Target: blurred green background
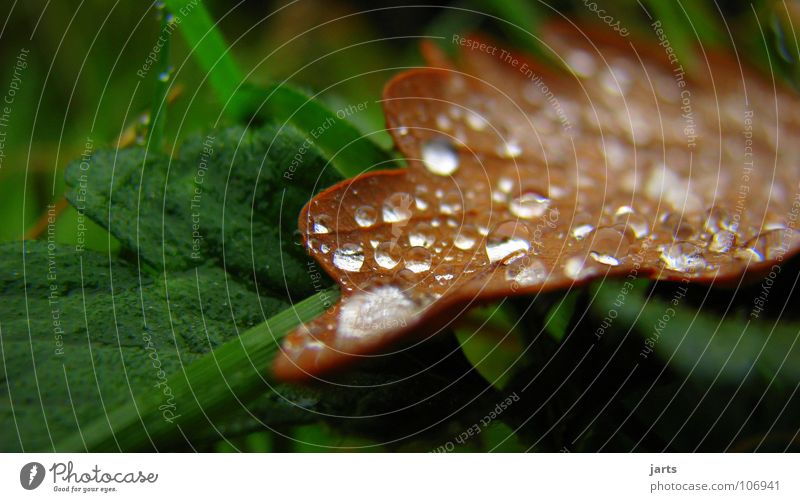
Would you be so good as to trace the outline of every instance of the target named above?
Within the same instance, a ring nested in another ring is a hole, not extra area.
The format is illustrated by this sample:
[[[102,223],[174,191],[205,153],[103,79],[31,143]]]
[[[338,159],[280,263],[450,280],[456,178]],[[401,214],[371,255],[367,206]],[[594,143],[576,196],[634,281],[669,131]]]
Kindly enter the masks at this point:
[[[111,145],[150,110],[155,92],[154,70],[143,79],[136,75],[161,31],[156,7],[146,1],[46,1],[3,2],[0,56],[6,62],[0,71],[3,90],[12,81],[13,62],[23,48],[31,52],[13,106],[0,177],[0,241],[18,240],[33,230],[46,205],[58,201],[64,189],[60,174],[66,163],[80,155],[88,136],[96,146]],[[418,42],[425,36],[480,28],[524,49],[536,50],[535,42],[524,30],[534,32],[545,19],[565,16],[591,23],[598,20],[580,1],[509,1],[413,2],[419,7],[403,7],[403,2],[373,2],[349,0],[302,0],[295,2],[204,2],[228,41],[233,56],[253,84],[287,80],[314,92],[322,91],[321,98],[331,104],[375,100],[394,69],[419,63]],[[764,64],[764,48],[777,56],[770,62],[790,79],[796,72],[787,19],[798,12],[797,2],[763,1],[749,2],[720,2],[721,16],[712,2],[643,2],[662,19],[680,51],[699,41],[708,46],[735,48],[756,64]],[[193,57],[182,36],[172,36],[170,60],[175,80],[165,135],[168,151],[184,136],[225,119],[221,103]],[[646,38],[649,33],[643,8],[635,1],[621,0],[600,5]],[[384,121],[378,106],[351,117],[363,131],[380,130]],[[103,249],[109,245],[106,232],[95,227],[90,234],[91,248]],[[57,239],[69,243],[75,237],[62,230]],[[68,208],[60,218],[68,222],[75,214]],[[381,135],[378,141],[388,147],[388,137]]]

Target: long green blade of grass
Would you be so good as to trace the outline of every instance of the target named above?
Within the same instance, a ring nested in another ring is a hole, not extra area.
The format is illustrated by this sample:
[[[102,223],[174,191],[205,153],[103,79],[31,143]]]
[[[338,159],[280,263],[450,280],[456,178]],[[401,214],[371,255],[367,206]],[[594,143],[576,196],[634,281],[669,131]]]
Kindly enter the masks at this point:
[[[154,448],[164,451],[182,445],[208,430],[208,425],[240,408],[239,402],[245,403],[261,394],[269,392],[269,388],[264,382],[269,380],[268,369],[278,349],[278,343],[290,329],[321,314],[338,295],[338,290],[330,289],[316,294],[249,330],[187,366],[183,372],[170,376],[166,385],[173,390],[175,403],[179,403],[179,416],[167,420],[162,412],[163,398],[158,388],[120,407],[107,411],[106,416],[82,427],[80,433],[66,438],[57,445],[56,451],[142,451]]]
[[[309,96],[288,86],[272,85],[265,89],[247,85],[223,38],[206,9],[200,2],[184,15],[180,11],[186,7],[178,0],[166,0],[166,6],[177,16],[181,16],[178,22],[181,30],[199,64],[208,74],[209,81],[219,98],[225,105],[226,113],[238,121],[246,121],[255,113],[276,123],[287,122],[308,135],[309,140],[329,158],[333,166],[345,177],[350,177],[375,167],[393,167],[394,163],[390,155],[348,121],[338,117],[336,113]],[[324,130],[323,134],[312,136],[312,131]]]
[[[170,85],[170,71],[169,58],[171,39],[170,23],[173,22],[174,17],[167,12],[162,10],[161,14],[161,23],[160,36],[164,36],[164,43],[159,53],[159,57],[156,69],[153,100],[151,108],[150,123],[148,133],[148,138],[152,148],[156,150],[160,148],[163,136],[167,112],[167,96]]]
[[[208,80],[220,99],[226,106],[226,111],[232,116],[238,119],[244,118],[248,112],[245,98],[242,94],[237,92],[244,79],[243,75],[231,54],[228,46],[203,4],[198,2],[189,8],[184,0],[164,0],[167,9],[175,16],[193,56],[207,73]]]
[[[287,85],[272,85],[262,89],[255,89],[252,95],[256,100],[259,114],[275,122],[290,124],[305,134],[307,139],[319,149],[343,177],[347,178],[355,176],[374,168],[391,168],[397,165],[390,155],[348,121],[339,119],[336,114],[318,101]]]

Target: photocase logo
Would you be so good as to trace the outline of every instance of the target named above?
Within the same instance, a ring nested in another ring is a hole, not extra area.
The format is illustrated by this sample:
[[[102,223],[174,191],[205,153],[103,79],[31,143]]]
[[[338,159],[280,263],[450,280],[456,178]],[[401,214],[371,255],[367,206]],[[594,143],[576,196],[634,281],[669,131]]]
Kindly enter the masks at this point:
[[[23,488],[27,490],[33,490],[39,487],[45,476],[45,469],[43,465],[37,462],[31,462],[24,465],[20,472],[20,482]]]

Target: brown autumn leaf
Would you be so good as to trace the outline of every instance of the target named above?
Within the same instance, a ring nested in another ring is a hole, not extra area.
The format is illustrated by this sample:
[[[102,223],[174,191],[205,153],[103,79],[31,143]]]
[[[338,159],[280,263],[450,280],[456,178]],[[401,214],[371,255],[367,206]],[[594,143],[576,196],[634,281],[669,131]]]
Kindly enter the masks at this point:
[[[361,358],[374,357],[436,333],[471,306],[491,299],[567,288],[593,279],[615,276],[736,284],[744,275],[757,275],[800,248],[794,229],[800,207],[798,188],[800,161],[800,98],[779,84],[741,66],[733,56],[701,53],[705,64],[690,77],[667,45],[634,44],[625,39],[587,34],[572,27],[555,27],[546,36],[554,55],[570,70],[556,70],[507,52],[486,39],[464,39],[457,64],[446,65],[437,51],[425,50],[435,67],[404,72],[388,83],[384,91],[385,119],[398,147],[408,160],[408,169],[372,172],[341,183],[316,196],[302,211],[299,223],[308,251],[341,286],[342,300],[325,314],[288,335],[273,368],[278,379],[303,379],[320,376]]]

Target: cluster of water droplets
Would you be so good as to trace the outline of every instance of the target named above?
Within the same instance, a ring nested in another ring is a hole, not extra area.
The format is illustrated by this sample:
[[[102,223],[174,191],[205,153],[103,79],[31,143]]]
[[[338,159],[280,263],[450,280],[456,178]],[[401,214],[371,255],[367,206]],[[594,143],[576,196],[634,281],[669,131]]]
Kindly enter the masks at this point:
[[[669,68],[646,60],[646,78],[638,62],[610,47],[599,56],[594,48],[571,39],[552,44],[573,71],[569,81],[546,82],[557,98],[558,108],[543,87],[500,63],[478,83],[455,73],[436,98],[398,107],[389,118],[412,166],[406,180],[386,179],[395,188],[382,199],[343,196],[338,214],[312,214],[308,225],[310,250],[339,270],[345,296],[335,324],[310,326],[308,330],[333,331],[343,340],[363,340],[408,324],[436,299],[474,281],[506,287],[503,291],[580,281],[637,266],[702,277],[742,269],[749,264],[779,259],[799,244],[787,222],[797,181],[794,167],[800,162],[800,144],[782,142],[777,150],[777,134],[800,134],[800,113],[776,115],[769,93],[753,86],[751,106],[766,116],[754,124],[755,150],[772,166],[771,148],[778,171],[750,174],[748,198],[737,199],[743,150],[740,127],[743,115],[742,102],[727,94],[725,81],[715,91],[700,81],[691,82],[694,125],[700,139],[689,149],[680,90]],[[734,131],[713,129],[720,122],[739,124]],[[320,348],[323,343],[312,337],[309,348]],[[707,137],[720,138],[722,142],[705,143]]]

